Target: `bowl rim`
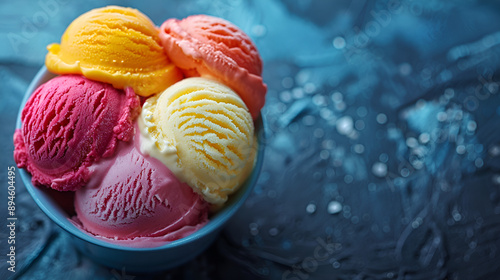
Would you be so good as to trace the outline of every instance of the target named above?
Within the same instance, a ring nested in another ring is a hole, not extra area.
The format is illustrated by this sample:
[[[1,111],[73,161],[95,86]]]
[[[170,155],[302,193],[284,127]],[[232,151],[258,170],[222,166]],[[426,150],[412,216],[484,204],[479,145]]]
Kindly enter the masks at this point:
[[[58,212],[53,211],[50,199],[47,194],[44,194],[42,189],[33,185],[31,181],[31,175],[23,168],[19,168],[22,181],[31,196],[39,208],[54,222],[60,227],[75,237],[94,245],[115,250],[139,252],[146,251],[160,251],[185,246],[194,241],[210,235],[221,229],[224,224],[239,210],[249,196],[257,182],[262,168],[265,149],[265,132],[266,134],[265,118],[261,115],[256,122],[256,133],[258,140],[258,148],[254,167],[250,175],[236,193],[231,195],[226,205],[211,217],[205,225],[196,231],[187,236],[156,247],[131,247],[108,242],[101,239],[97,238],[77,227],[70,221],[71,217]],[[22,111],[26,103],[32,94],[39,86],[58,75],[49,72],[44,65],[35,76],[29,85],[25,93],[20,106],[16,122],[16,129],[21,128],[21,119]]]

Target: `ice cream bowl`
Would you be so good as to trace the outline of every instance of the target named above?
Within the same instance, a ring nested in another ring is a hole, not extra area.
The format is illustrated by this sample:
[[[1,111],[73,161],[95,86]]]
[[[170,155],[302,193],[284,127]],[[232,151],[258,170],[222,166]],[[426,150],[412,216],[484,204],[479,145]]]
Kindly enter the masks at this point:
[[[76,248],[82,253],[96,262],[106,266],[118,269],[124,269],[131,272],[150,273],[169,269],[190,261],[200,254],[212,244],[226,223],[241,207],[252,191],[253,187],[256,183],[262,166],[265,147],[265,123],[261,117],[256,121],[256,132],[259,144],[254,169],[248,178],[236,193],[232,194],[224,207],[209,217],[209,222],[197,231],[185,237],[157,247],[149,248],[135,248],[111,243],[87,233],[78,228],[72,220],[72,216],[64,209],[44,187],[34,186],[31,181],[31,175],[23,169],[20,170],[20,175],[25,186],[35,202],[39,207],[52,221],[69,234]],[[24,96],[17,120],[17,128],[21,128],[21,112],[25,104],[35,89],[55,76],[43,67],[37,74],[29,86]]]

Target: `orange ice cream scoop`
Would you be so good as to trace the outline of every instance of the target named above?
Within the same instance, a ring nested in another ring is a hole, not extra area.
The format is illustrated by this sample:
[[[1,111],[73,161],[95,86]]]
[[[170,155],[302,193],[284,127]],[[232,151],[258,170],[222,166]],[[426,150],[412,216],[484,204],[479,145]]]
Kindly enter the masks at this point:
[[[61,38],[61,44],[49,44],[45,64],[49,71],[59,74],[81,74],[92,80],[110,83],[116,88],[122,89],[128,86],[133,88],[138,95],[149,96],[162,91],[182,78],[182,72],[170,62],[162,47],[158,30],[150,19],[136,9],[112,6],[96,9],[81,15],[70,24]]]
[[[253,119],[257,118],[264,104],[267,88],[262,79],[262,61],[256,47],[249,37],[235,25],[220,18],[204,15],[193,15],[181,20],[169,19],[160,26],[160,37],[166,53],[177,67],[181,68],[186,76],[206,76],[214,78],[229,86],[238,93],[249,109]]]

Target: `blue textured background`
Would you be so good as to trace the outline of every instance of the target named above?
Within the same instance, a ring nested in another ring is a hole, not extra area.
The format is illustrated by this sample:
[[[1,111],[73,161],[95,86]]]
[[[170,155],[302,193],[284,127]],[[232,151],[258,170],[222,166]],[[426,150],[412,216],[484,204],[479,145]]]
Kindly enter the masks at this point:
[[[16,199],[18,220],[16,274],[7,271],[7,229],[2,227],[0,237],[0,279],[246,279],[500,279],[500,110],[499,83],[500,47],[500,5],[493,1],[422,1],[412,0],[372,1],[275,0],[243,1],[84,1],[40,0],[0,2],[0,80],[2,84],[0,110],[2,120],[0,185],[7,187],[7,167],[14,164],[12,136],[20,102],[29,83],[43,63],[47,44],[59,41],[67,25],[80,14],[93,8],[113,4],[138,8],[159,25],[169,17],[182,18],[190,14],[203,13],[219,16],[236,23],[253,38],[264,60],[264,79],[269,88],[264,111],[270,128],[263,171],[252,195],[209,250],[185,266],[155,275],[137,275],[100,266],[76,252],[68,237],[39,210],[18,178]],[[0,192],[0,220],[6,221],[7,191]]]

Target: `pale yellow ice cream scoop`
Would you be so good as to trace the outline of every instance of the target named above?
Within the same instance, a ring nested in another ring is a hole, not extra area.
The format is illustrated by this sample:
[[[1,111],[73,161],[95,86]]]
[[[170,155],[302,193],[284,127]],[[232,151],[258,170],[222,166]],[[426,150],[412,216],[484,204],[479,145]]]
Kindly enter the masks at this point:
[[[162,91],[182,78],[181,71],[171,63],[164,51],[159,38],[159,30],[148,17],[135,9],[115,6],[110,6],[92,10],[76,18],[68,27],[62,36],[60,44],[51,44],[47,47],[49,52],[46,56],[45,64],[49,71],[58,74],[81,74],[90,79],[110,83],[116,88],[132,87],[137,94],[143,96],[149,96]]]
[[[237,190],[247,178],[253,168],[257,145],[252,117],[245,104],[235,92],[223,84],[207,78],[186,78],[168,88],[160,94],[147,99],[144,105],[139,122],[142,139],[141,150],[165,163],[178,178],[186,183],[203,196],[206,201],[220,206],[227,200],[229,195]]]

